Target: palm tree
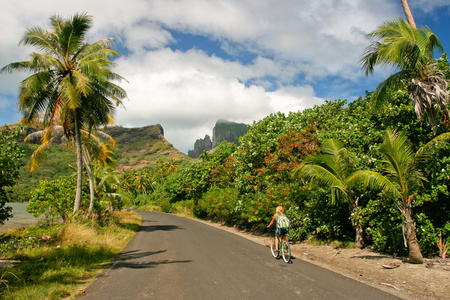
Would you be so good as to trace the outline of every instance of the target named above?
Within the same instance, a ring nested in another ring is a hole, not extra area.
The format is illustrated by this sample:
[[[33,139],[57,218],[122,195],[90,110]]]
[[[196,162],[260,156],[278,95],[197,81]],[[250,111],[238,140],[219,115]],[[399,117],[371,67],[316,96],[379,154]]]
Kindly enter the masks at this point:
[[[422,172],[418,169],[417,158],[405,134],[388,130],[385,135],[383,143],[380,146],[379,150],[385,157],[386,173],[386,177],[392,183],[394,194],[398,200],[397,205],[404,218],[403,230],[407,243],[409,251],[409,258],[412,263],[422,263],[423,259],[416,236],[415,227],[415,223],[412,217],[412,204],[415,196],[423,180],[426,180]]]
[[[385,134],[383,143],[380,146],[379,150],[385,157],[384,163],[385,167],[384,175],[376,172],[371,172],[367,174],[365,185],[373,188],[377,188],[382,190],[395,199],[398,208],[404,218],[403,225],[403,232],[405,240],[405,245],[408,249],[409,253],[409,259],[411,263],[423,263],[423,257],[421,253],[416,235],[415,224],[413,217],[412,206],[414,199],[422,185],[422,182],[426,179],[419,167],[419,163],[425,161],[428,157],[428,151],[434,147],[436,143],[448,140],[450,137],[450,133],[445,133],[436,137],[414,153],[412,146],[408,139],[404,133],[387,130]]]
[[[376,107],[383,105],[388,100],[390,91],[395,91],[407,85],[408,94],[414,104],[416,114],[420,120],[427,117],[435,132],[438,117],[442,112],[446,118],[450,118],[450,113],[447,106],[449,103],[448,82],[444,74],[437,68],[437,64],[433,59],[435,51],[443,52],[442,46],[436,35],[427,27],[415,28],[402,19],[394,21],[385,22],[374,31],[365,36],[373,42],[365,50],[361,59],[360,63],[367,76],[374,73],[374,67],[378,65],[397,68],[398,72],[390,76],[376,88],[373,99]]]
[[[147,193],[147,190],[150,186],[152,189],[155,193],[155,189],[153,184],[154,182],[154,176],[153,176],[151,171],[149,170],[143,169],[136,172],[135,173],[134,181],[133,183],[136,190],[141,190],[144,195],[148,194]]]
[[[126,91],[110,81],[124,79],[110,70],[114,64],[110,59],[120,54],[111,48],[114,43],[113,39],[104,39],[91,44],[85,42],[86,33],[92,26],[92,17],[82,13],[66,19],[59,16],[50,17],[51,27],[48,31],[38,27],[29,28],[21,40],[20,45],[28,45],[36,47],[39,52],[33,52],[28,61],[16,62],[3,67],[0,72],[27,71],[34,73],[20,83],[19,98],[19,109],[23,114],[22,123],[31,124],[35,118],[43,117],[44,127],[50,127],[56,122],[63,124],[65,134],[69,137],[73,136],[77,151],[77,187],[74,208],[74,213],[80,208],[83,170],[82,163],[82,155],[81,129],[91,130],[110,123],[115,110],[115,106],[123,104],[121,100],[126,97]]]
[[[91,164],[92,158],[103,166],[110,165],[114,162],[112,158],[113,153],[110,148],[115,146],[116,142],[111,136],[101,131],[96,130],[91,132],[85,130],[81,130],[83,149],[83,154],[82,159],[89,179],[90,197],[89,214],[92,212],[94,203],[95,192],[94,179],[92,175],[90,164]],[[55,138],[60,137],[62,142],[67,142],[69,147],[73,142],[73,136],[68,136],[64,134],[64,125],[53,125],[42,130],[31,133],[24,139],[24,142],[39,138],[40,144],[36,150],[32,153],[30,161],[30,171],[33,172],[44,159],[43,152],[51,143]]]
[[[355,243],[355,248],[362,248],[364,245],[363,228],[359,220],[358,212],[358,206],[359,198],[355,194],[355,186],[359,183],[358,179],[364,175],[364,171],[356,171],[356,163],[354,155],[345,148],[342,143],[336,140],[330,139],[323,142],[321,154],[308,157],[300,167],[294,169],[294,174],[298,173],[302,176],[308,177],[316,180],[330,187],[331,191],[331,200],[333,204],[338,200],[344,201],[348,206],[351,214],[352,225],[356,232]]]
[[[119,173],[116,168],[110,165],[104,165],[100,160],[96,160],[92,163],[93,175],[93,180],[96,197],[97,197],[101,203],[101,200],[108,199],[109,210],[112,211],[115,206],[112,200],[123,197],[118,192],[120,186]],[[93,209],[93,202],[90,203],[89,212],[91,213]]]

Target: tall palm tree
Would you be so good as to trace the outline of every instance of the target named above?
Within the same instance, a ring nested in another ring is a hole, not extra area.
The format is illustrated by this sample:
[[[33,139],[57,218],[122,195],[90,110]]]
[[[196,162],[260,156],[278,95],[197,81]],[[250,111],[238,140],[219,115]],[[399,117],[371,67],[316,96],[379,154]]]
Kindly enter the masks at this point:
[[[449,103],[448,81],[443,73],[437,68],[437,64],[433,59],[435,51],[443,52],[442,46],[436,35],[427,27],[415,28],[402,19],[385,22],[374,31],[365,36],[373,42],[364,50],[360,63],[367,76],[374,72],[374,67],[378,65],[393,67],[399,71],[391,75],[376,88],[374,95],[375,106],[383,105],[388,100],[390,91],[395,91],[402,87],[406,84],[409,96],[414,103],[416,113],[419,119],[427,118],[435,131],[438,117],[442,112],[446,118],[450,118],[450,113],[447,107]]]
[[[365,175],[363,171],[356,171],[356,163],[354,155],[345,148],[342,143],[336,140],[330,139],[323,142],[321,154],[308,157],[300,167],[294,169],[294,174],[311,178],[320,182],[330,187],[331,191],[331,200],[333,204],[338,200],[344,201],[348,206],[351,214],[352,225],[356,232],[355,241],[355,247],[360,248],[364,247],[363,228],[359,220],[357,213],[359,197],[355,195],[355,187],[358,183],[358,178]]]
[[[31,124],[35,118],[42,117],[44,126],[48,127],[59,120],[63,124],[65,133],[68,137],[73,135],[77,151],[77,187],[74,208],[74,213],[80,208],[83,170],[82,155],[81,129],[90,130],[111,122],[115,111],[115,106],[122,104],[122,99],[126,97],[126,92],[111,81],[124,79],[110,70],[115,64],[109,59],[120,54],[111,48],[114,43],[113,39],[104,39],[91,44],[85,43],[85,38],[88,31],[92,26],[92,17],[82,12],[66,19],[59,16],[52,16],[50,31],[36,26],[27,30],[19,44],[33,46],[37,48],[39,52],[32,52],[28,61],[16,62],[3,67],[0,72],[27,71],[34,73],[20,83],[19,98],[19,109],[24,117],[21,121],[26,124]]]

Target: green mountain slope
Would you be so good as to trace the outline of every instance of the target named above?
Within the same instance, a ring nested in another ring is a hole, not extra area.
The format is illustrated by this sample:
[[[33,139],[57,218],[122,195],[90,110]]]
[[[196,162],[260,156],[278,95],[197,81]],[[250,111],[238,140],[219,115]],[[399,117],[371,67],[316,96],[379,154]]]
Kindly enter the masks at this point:
[[[117,144],[113,149],[118,170],[122,172],[131,169],[138,169],[146,167],[152,168],[158,160],[170,160],[186,162],[192,159],[181,152],[165,139],[163,129],[160,124],[137,128],[126,128],[118,126],[105,128],[101,130],[110,135],[116,140]],[[54,143],[45,151],[45,159],[34,172],[30,172],[28,163],[32,153],[38,146],[40,140],[34,140],[29,143],[24,143],[23,146],[26,152],[26,156],[23,160],[24,164],[20,171],[20,176],[17,186],[13,188],[19,200],[26,201],[29,194],[39,183],[42,180],[54,180],[64,176],[70,176],[75,174],[75,168],[76,164],[75,155],[75,149],[60,143],[60,139],[55,139]],[[41,129],[37,127],[27,127],[23,136]],[[13,129],[16,125],[10,125]]]
[[[137,128],[126,128],[118,126],[107,128],[102,131],[112,136],[116,140],[117,144],[114,150],[116,154],[116,160],[119,170],[137,169],[154,165],[159,159],[167,160],[172,158],[174,161],[185,160],[189,160],[189,157],[173,147],[174,146],[165,139],[163,129],[161,125],[158,124],[149,126]]]

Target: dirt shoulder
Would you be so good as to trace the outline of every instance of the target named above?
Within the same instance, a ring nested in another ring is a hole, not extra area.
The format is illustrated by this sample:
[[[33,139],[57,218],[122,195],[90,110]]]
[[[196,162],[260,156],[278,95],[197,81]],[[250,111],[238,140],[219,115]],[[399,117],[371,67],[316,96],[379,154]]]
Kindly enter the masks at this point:
[[[354,279],[385,291],[404,299],[450,299],[450,259],[425,259],[424,264],[418,265],[409,263],[407,258],[401,257],[394,258],[390,256],[372,252],[366,249],[337,249],[333,247],[325,245],[319,246],[303,242],[301,243],[292,245],[291,249],[294,263],[296,259],[301,259],[328,269],[345,276]],[[235,233],[254,241],[260,244],[268,246],[271,237],[258,236],[229,227],[215,223],[200,221],[215,227]],[[272,258],[269,253],[268,248],[268,259]]]

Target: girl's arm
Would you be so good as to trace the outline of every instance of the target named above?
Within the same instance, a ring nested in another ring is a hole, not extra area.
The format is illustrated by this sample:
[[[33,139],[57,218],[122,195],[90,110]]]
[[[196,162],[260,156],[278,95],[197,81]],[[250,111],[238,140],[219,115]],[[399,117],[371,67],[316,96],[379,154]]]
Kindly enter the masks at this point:
[[[268,228],[273,224],[276,219],[277,215],[278,214],[275,214],[272,219],[270,223],[267,227]]]

